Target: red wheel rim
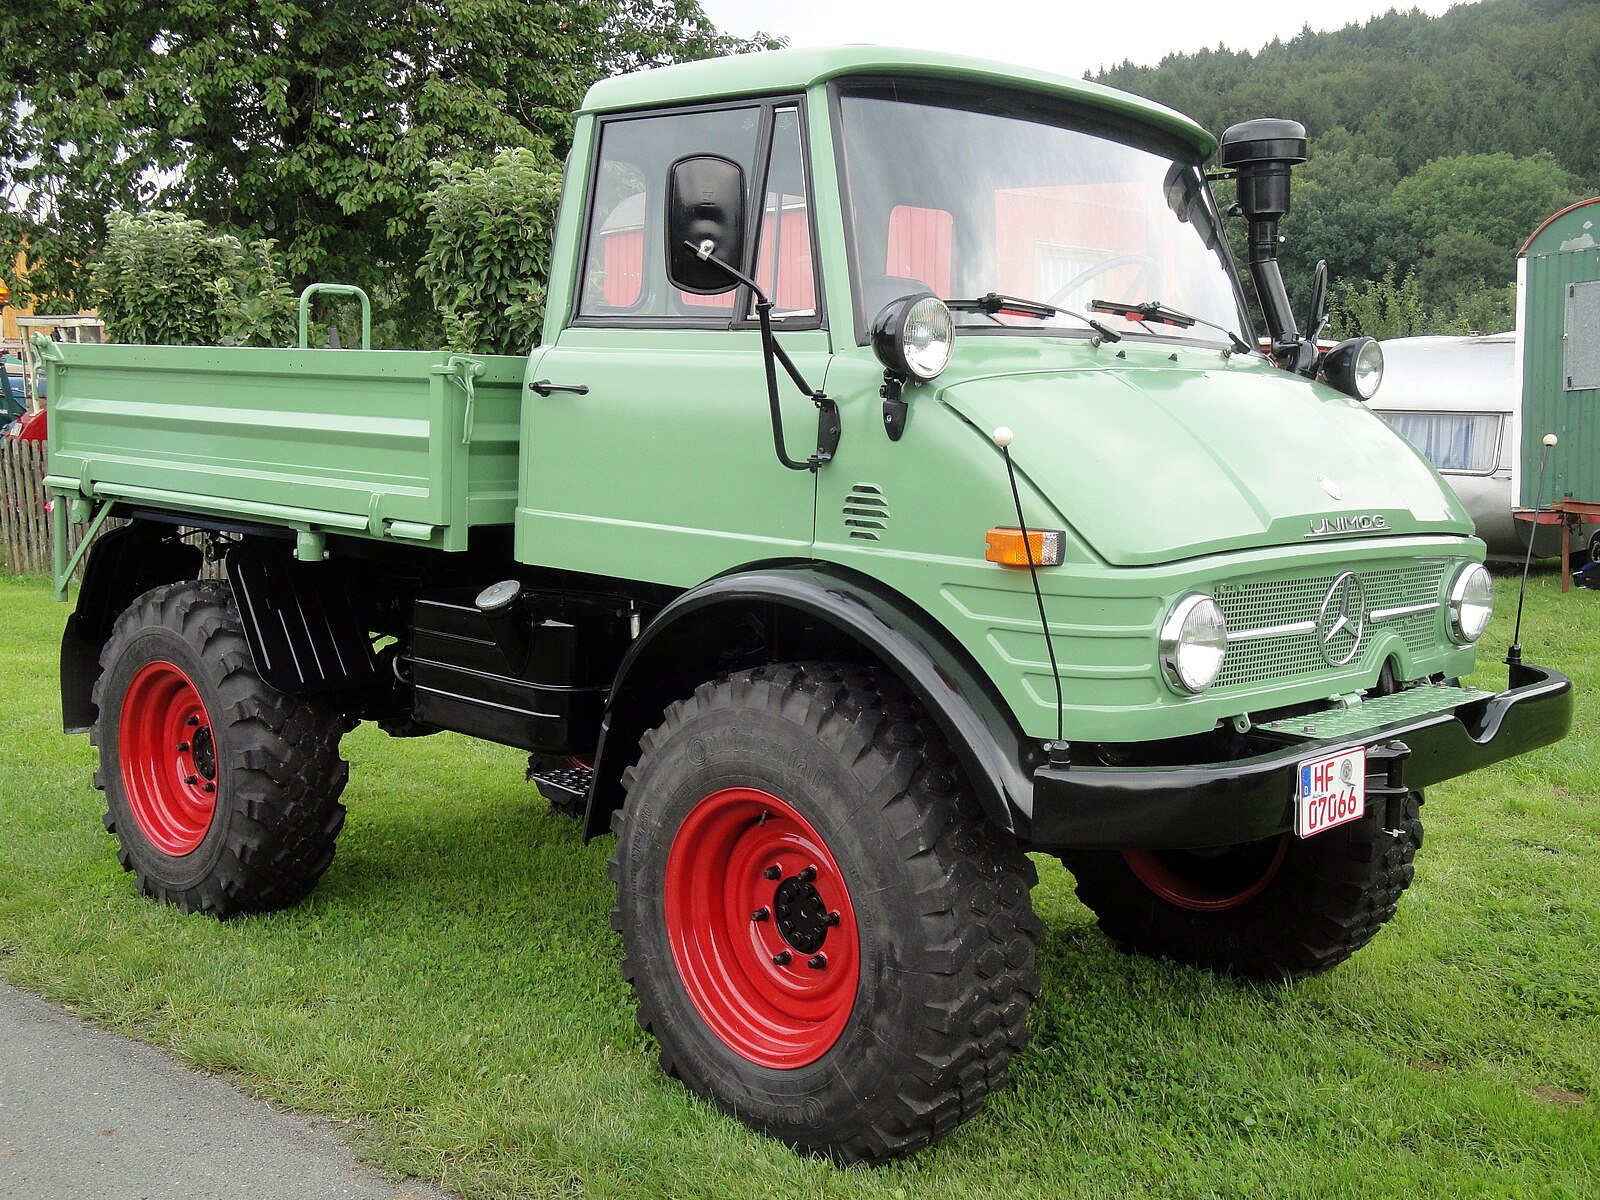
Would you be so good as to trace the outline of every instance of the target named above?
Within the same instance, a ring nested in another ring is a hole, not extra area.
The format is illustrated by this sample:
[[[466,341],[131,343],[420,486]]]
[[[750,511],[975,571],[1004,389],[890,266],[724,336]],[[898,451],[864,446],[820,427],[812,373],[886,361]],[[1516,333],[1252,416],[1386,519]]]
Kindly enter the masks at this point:
[[[215,815],[218,771],[211,722],[195,686],[185,672],[167,661],[154,661],[138,670],[125,693],[119,727],[119,754],[124,794],[141,833],[160,852],[176,857],[192,853],[204,839]]]
[[[1203,913],[1218,913],[1237,908],[1258,896],[1278,873],[1290,841],[1288,833],[1277,839],[1240,846],[1212,855],[1191,852],[1132,850],[1123,851],[1124,860],[1140,882],[1161,899],[1180,908]]]
[[[664,891],[666,930],[677,969],[692,1003],[717,1037],[743,1057],[766,1068],[792,1069],[817,1061],[837,1042],[851,1015],[859,980],[859,935],[845,879],[815,828],[793,808],[765,791],[737,786],[711,793],[693,808],[675,836],[668,858]]]

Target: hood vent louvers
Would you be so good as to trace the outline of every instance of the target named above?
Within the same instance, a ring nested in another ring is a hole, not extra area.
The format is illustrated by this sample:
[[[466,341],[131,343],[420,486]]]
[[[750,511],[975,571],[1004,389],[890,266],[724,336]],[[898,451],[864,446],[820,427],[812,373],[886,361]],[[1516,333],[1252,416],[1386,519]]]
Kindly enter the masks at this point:
[[[843,510],[844,523],[849,537],[856,540],[877,541],[887,532],[890,513],[880,488],[870,483],[857,483],[845,499]]]

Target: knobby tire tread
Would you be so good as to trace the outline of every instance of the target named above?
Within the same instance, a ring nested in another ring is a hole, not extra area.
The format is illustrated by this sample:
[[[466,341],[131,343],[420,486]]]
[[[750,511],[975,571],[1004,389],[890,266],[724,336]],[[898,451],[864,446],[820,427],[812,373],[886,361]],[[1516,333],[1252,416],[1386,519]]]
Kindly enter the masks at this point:
[[[853,665],[800,663],[761,668],[704,684],[690,698],[668,707],[663,724],[642,737],[640,766],[624,772],[624,786],[631,791],[652,752],[696,714],[720,706],[753,706],[790,717],[831,747],[856,774],[873,780],[872,795],[893,830],[895,853],[914,877],[915,921],[908,972],[941,981],[922,1004],[922,1044],[886,1102],[854,1123],[850,1134],[815,1142],[781,1129],[767,1130],[796,1148],[846,1162],[878,1162],[908,1153],[946,1134],[978,1112],[989,1094],[1008,1083],[1010,1060],[1028,1044],[1027,1012],[1041,990],[1033,962],[1044,931],[1029,902],[1037,874],[1030,860],[980,813],[941,734],[895,679],[872,669]],[[646,1032],[657,1035],[657,1017],[637,984],[638,966],[626,955],[620,968],[639,1000],[638,1021]],[[660,1060],[667,1073],[697,1089],[663,1041]],[[630,811],[626,805],[611,820],[621,846]],[[621,905],[611,909],[612,928],[626,935]],[[608,868],[614,884],[622,881],[617,855]]]
[[[1292,854],[1272,886],[1237,912],[1203,915],[1178,912],[1135,880],[1116,851],[1065,851],[1059,856],[1074,875],[1078,898],[1095,913],[1100,928],[1126,952],[1171,959],[1246,981],[1291,981],[1327,971],[1367,945],[1395,914],[1399,900],[1414,878],[1413,859],[1423,840],[1420,793],[1413,792],[1376,806],[1362,819],[1290,845]]]
[[[238,804],[227,820],[227,842],[208,875],[191,886],[175,887],[161,878],[159,869],[129,850],[129,839],[121,832],[115,807],[109,805],[102,822],[119,840],[118,857],[123,868],[134,873],[141,893],[184,910],[224,918],[243,913],[272,911],[293,905],[312,891],[331,863],[346,811],[340,800],[350,769],[338,752],[345,726],[341,717],[319,703],[273,690],[256,673],[229,585],[222,581],[192,581],[161,586],[139,597],[117,623],[101,655],[102,670],[92,697],[101,715],[90,736],[103,755],[93,785],[105,792],[108,770],[106,738],[116,739],[117,729],[101,730],[109,699],[104,693],[110,667],[139,633],[155,625],[177,633],[195,649],[210,670],[208,708],[213,725],[226,730],[228,785]]]

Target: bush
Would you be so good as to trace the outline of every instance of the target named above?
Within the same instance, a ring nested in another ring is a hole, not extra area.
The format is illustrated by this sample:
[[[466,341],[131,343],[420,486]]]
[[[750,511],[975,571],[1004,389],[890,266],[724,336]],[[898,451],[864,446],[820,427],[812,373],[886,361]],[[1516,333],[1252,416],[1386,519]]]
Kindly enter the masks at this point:
[[[458,162],[435,164],[433,189],[422,198],[430,240],[417,273],[430,292],[442,319],[445,341],[452,351],[523,355],[538,343],[545,305],[551,241],[560,189],[560,170],[551,160],[528,149],[514,149],[497,154],[487,167]]]
[[[1364,281],[1337,281],[1331,289],[1330,324],[1326,336],[1336,338],[1364,335],[1382,339],[1403,337],[1432,332],[1415,272],[1409,270],[1402,280],[1396,281],[1394,268],[1390,266],[1380,278]]]
[[[180,345],[288,345],[295,334],[295,300],[278,269],[271,240],[256,241],[246,247],[230,235],[212,233],[204,223],[174,212],[111,213],[103,255],[92,265],[92,276],[108,341]]]

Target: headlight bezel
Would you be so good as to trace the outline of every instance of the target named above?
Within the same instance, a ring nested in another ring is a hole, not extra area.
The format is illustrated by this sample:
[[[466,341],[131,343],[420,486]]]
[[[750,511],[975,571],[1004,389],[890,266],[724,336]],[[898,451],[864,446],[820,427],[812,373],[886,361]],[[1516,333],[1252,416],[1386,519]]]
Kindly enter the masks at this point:
[[[1328,351],[1323,360],[1321,374],[1325,383],[1363,403],[1369,402],[1377,393],[1381,385],[1385,369],[1384,355],[1377,339],[1364,336],[1346,340]]]
[[[955,327],[949,308],[930,291],[898,298],[883,307],[873,321],[872,344],[877,357],[889,371],[902,377],[926,383],[937,377],[948,365],[954,349]],[[924,350],[912,346],[909,334],[914,325],[931,323],[942,330],[943,354],[931,361],[926,358]]]
[[[1214,598],[1202,592],[1184,596],[1172,606],[1161,626],[1159,637],[1159,658],[1163,674],[1169,686],[1181,696],[1197,696],[1209,689],[1220,675],[1227,653],[1227,620]],[[1202,662],[1200,671],[1194,670],[1192,654],[1196,651],[1216,651],[1216,656],[1207,676]],[[1218,632],[1212,641],[1201,642],[1190,636],[1199,623],[1211,623]]]
[[[1470,562],[1460,566],[1451,581],[1446,608],[1448,631],[1452,641],[1461,646],[1473,646],[1480,640],[1492,618],[1494,601],[1492,577],[1482,563]],[[1469,610],[1475,613],[1480,607],[1482,611],[1481,617],[1474,616],[1473,622],[1467,619]],[[1474,596],[1468,596],[1474,584],[1482,584]]]

